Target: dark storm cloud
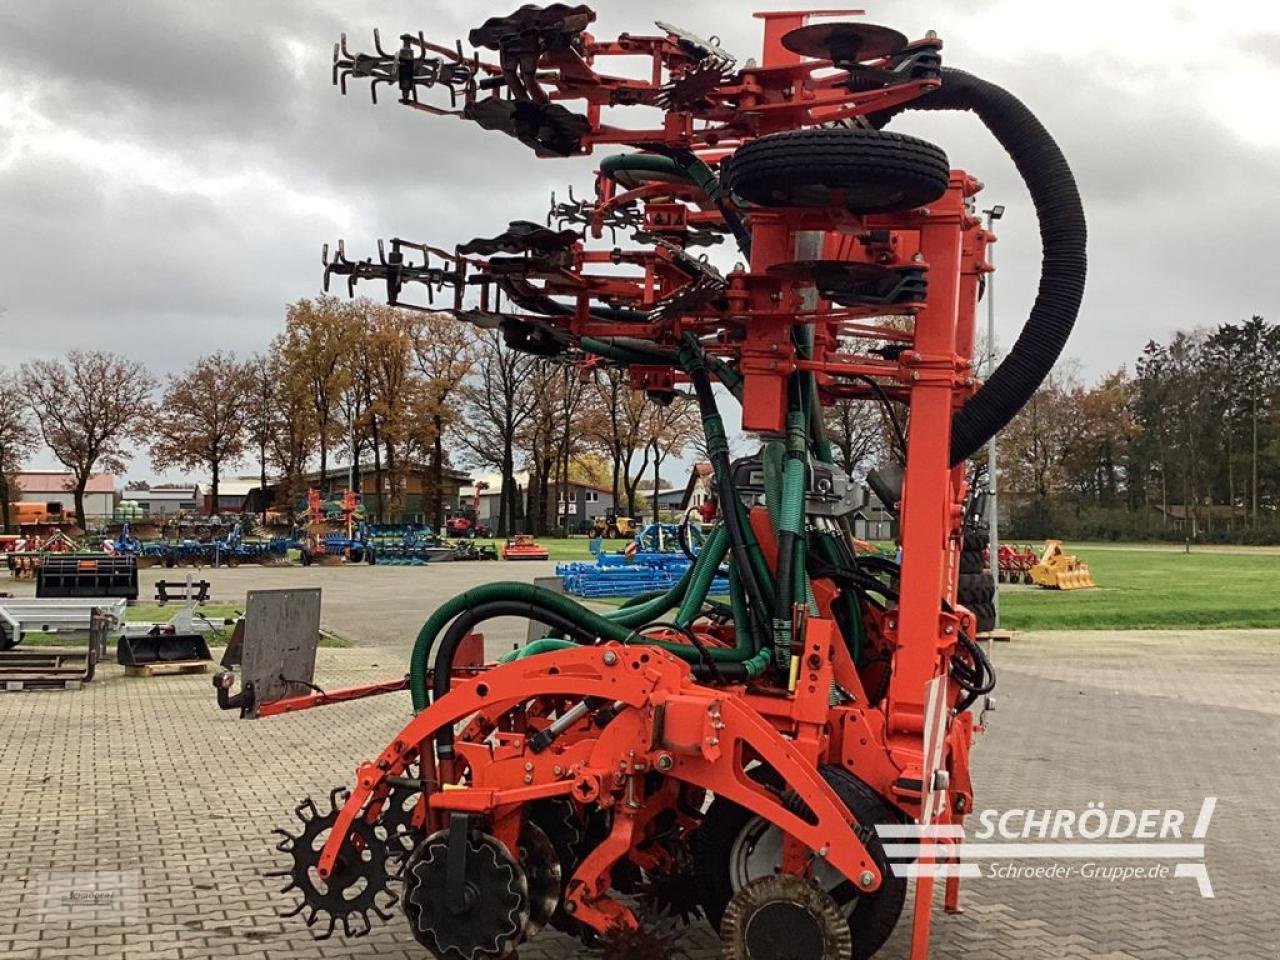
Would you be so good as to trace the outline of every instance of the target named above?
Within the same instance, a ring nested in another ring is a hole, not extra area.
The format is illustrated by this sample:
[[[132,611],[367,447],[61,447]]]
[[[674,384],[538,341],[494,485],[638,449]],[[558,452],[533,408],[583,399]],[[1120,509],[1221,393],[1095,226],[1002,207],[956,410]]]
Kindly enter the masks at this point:
[[[444,244],[499,230],[511,218],[541,219],[551,189],[589,186],[591,160],[534,161],[525,147],[496,133],[403,109],[388,93],[373,107],[366,84],[354,82],[346,99],[328,84],[332,44],[345,29],[352,49],[371,50],[373,26],[391,47],[400,31],[421,29],[446,42],[517,1],[355,4],[331,2],[114,3],[54,0],[0,7],[0,301],[7,365],[73,345],[121,349],[167,372],[218,346],[256,350],[278,329],[286,302],[319,292],[319,245],[343,235],[353,256],[371,254],[376,237],[397,235]],[[1086,11],[1043,7],[1035,27],[1054,43],[992,38],[992,26],[1013,6],[898,3],[875,5],[869,18],[917,35],[936,28],[947,42],[945,58],[1015,90],[1040,115],[1063,146],[1080,181],[1091,226],[1091,281],[1078,334],[1069,347],[1091,373],[1131,360],[1145,339],[1185,326],[1280,310],[1280,282],[1264,261],[1275,249],[1280,210],[1272,183],[1280,142],[1242,126],[1202,93],[1214,75],[1173,48],[1165,58],[1116,38],[1104,49]],[[913,115],[894,125],[944,143],[953,161],[985,180],[982,205],[1007,204],[997,247],[1001,340],[1009,343],[1033,298],[1039,250],[1033,211],[1008,159],[970,116]],[[643,32],[659,17],[721,40],[744,60],[759,48],[759,26],[742,3],[663,3],[600,3],[597,33]],[[1277,71],[1275,33],[1203,35],[1194,12],[1153,5],[1144,16],[1166,42],[1192,32],[1201,46],[1219,45],[1224,64]]]

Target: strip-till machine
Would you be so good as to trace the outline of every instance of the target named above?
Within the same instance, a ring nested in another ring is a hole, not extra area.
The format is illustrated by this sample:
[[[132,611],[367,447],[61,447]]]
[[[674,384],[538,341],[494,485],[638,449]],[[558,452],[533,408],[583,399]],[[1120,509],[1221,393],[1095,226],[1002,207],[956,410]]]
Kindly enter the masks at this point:
[[[473,589],[435,610],[418,636],[411,663],[412,719],[323,810],[308,800],[297,809],[303,830],[280,841],[296,912],[321,935],[365,933],[399,904],[411,933],[435,958],[505,958],[549,924],[619,957],[664,955],[674,936],[650,915],[706,918],[721,934],[726,956],[751,959],[871,957],[888,939],[905,907],[908,871],[890,866],[877,826],[962,824],[973,803],[969,751],[995,674],[974,639],[974,617],[954,600],[967,458],[1014,415],[1053,365],[1073,325],[1085,282],[1085,224],[1078,193],[1063,154],[1029,109],[999,86],[942,65],[942,40],[803,12],[762,14],[763,54],[742,63],[711,40],[660,22],[656,34],[596,38],[590,8],[557,4],[490,19],[469,34],[473,53],[405,33],[397,50],[335,51],[334,83],[368,79],[410,108],[511,135],[545,158],[607,149],[591,193],[555,201],[546,225],[524,221],[450,249],[394,238],[375,261],[326,256],[326,275],[385,282],[389,303],[411,308],[407,290],[425,291],[417,304],[501,332],[507,346],[591,370],[618,365],[658,404],[690,389],[700,407],[718,497],[716,525],[690,572],[672,589],[602,614],[534,585],[501,582]],[[1038,296],[1022,334],[995,374],[980,384],[971,358],[990,241],[974,206],[981,184],[933,144],[886,128],[897,114],[913,109],[974,111],[1014,159],[1036,207],[1045,252]],[[886,408],[895,455],[870,478],[900,517],[903,563],[854,554],[848,520],[854,502],[824,430],[823,405],[852,396]],[[476,659],[476,630],[489,618],[517,615],[545,624],[545,635],[493,665]],[[956,857],[946,839],[923,840],[917,859],[910,955],[927,955],[935,880],[922,865]],[[731,398],[741,403],[743,429],[761,440],[758,453],[732,463],[718,406]],[[639,78],[608,72],[615,57],[649,61]],[[698,249],[720,245],[738,262],[720,270]],[[349,690],[278,707],[291,710],[362,695]],[[727,569],[728,603],[707,600],[708,585]],[[945,907],[958,910],[958,878],[945,880]],[[650,125],[616,126],[632,106]]]

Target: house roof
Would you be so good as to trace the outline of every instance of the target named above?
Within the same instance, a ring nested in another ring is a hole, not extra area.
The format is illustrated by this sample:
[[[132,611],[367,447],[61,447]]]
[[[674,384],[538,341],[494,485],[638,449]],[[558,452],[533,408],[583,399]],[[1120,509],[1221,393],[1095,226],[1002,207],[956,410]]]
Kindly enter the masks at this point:
[[[219,480],[218,494],[220,498],[231,496],[245,496],[252,490],[258,488],[260,484],[258,478],[230,478]],[[212,494],[212,484],[205,484],[204,492]]]
[[[172,486],[160,487],[154,487],[148,490],[131,490],[124,493],[124,499],[136,501],[173,501],[178,502],[193,501],[199,497],[199,488],[195,485],[179,487]]]
[[[74,476],[70,472],[52,471],[30,471],[17,474],[17,484],[25,494],[64,493],[75,489]],[[85,489],[85,493],[114,493],[116,485],[115,477],[109,473],[91,474]]]

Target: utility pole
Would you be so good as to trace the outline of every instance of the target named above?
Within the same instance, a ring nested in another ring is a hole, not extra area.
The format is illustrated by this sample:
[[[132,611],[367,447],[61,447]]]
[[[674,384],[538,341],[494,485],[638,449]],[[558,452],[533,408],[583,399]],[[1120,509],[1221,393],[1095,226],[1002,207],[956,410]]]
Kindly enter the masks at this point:
[[[987,443],[988,463],[988,513],[989,535],[988,553],[994,588],[993,599],[995,626],[1000,626],[1000,606],[998,588],[999,579],[998,482],[997,440],[994,433]],[[985,292],[987,304],[987,360],[984,379],[989,380],[996,366],[995,303],[995,271],[987,274]],[[1003,205],[996,204],[982,212],[986,215],[986,231],[993,232],[993,223],[1003,216],[1005,209]],[[994,267],[993,246],[988,246],[986,256],[988,262]]]

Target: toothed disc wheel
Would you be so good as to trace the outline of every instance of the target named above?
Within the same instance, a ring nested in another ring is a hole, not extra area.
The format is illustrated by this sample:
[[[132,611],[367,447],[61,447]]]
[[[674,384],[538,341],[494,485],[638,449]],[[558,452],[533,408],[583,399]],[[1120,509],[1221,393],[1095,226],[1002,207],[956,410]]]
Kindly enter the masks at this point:
[[[852,940],[849,927],[832,896],[810,881],[788,875],[780,874],[755,880],[740,889],[730,901],[720,926],[725,960],[851,960]]]
[[[525,871],[511,858],[502,844],[488,834],[474,833],[466,839],[460,902],[452,905],[448,865],[450,838],[448,829],[428,836],[410,858],[405,873],[402,905],[414,937],[438,960],[503,960],[512,956],[530,918],[529,886]]]
[[[814,864],[814,880],[831,896],[850,930],[854,960],[868,960],[889,940],[905,905],[907,880],[892,873],[873,825],[902,821],[869,786],[839,766],[825,765],[819,771],[861,826],[858,834],[883,874],[881,886],[873,892],[864,892],[824,861]],[[783,834],[774,824],[723,798],[715,799],[694,836],[695,869],[703,911],[712,926],[718,928],[729,903],[738,892],[760,878],[774,876],[782,863]]]
[[[387,889],[391,878],[388,869],[386,844],[375,827],[359,818],[353,822],[328,880],[321,880],[315,870],[346,794],[336,789],[330,796],[331,810],[322,815],[314,802],[309,798],[297,807],[295,813],[304,826],[297,836],[279,828],[274,832],[282,837],[276,848],[290,856],[289,867],[269,872],[266,876],[290,880],[281,892],[297,891],[302,899],[294,908],[280,913],[284,917],[302,916],[316,939],[328,939],[340,924],[344,936],[365,936],[372,928],[371,914],[383,920],[391,920],[395,896]]]
[[[555,849],[546,833],[532,821],[526,819],[521,829],[519,840],[520,863],[527,879],[529,899],[529,918],[524,930],[522,940],[530,939],[544,928],[551,920],[560,905],[563,881],[560,862]]]

